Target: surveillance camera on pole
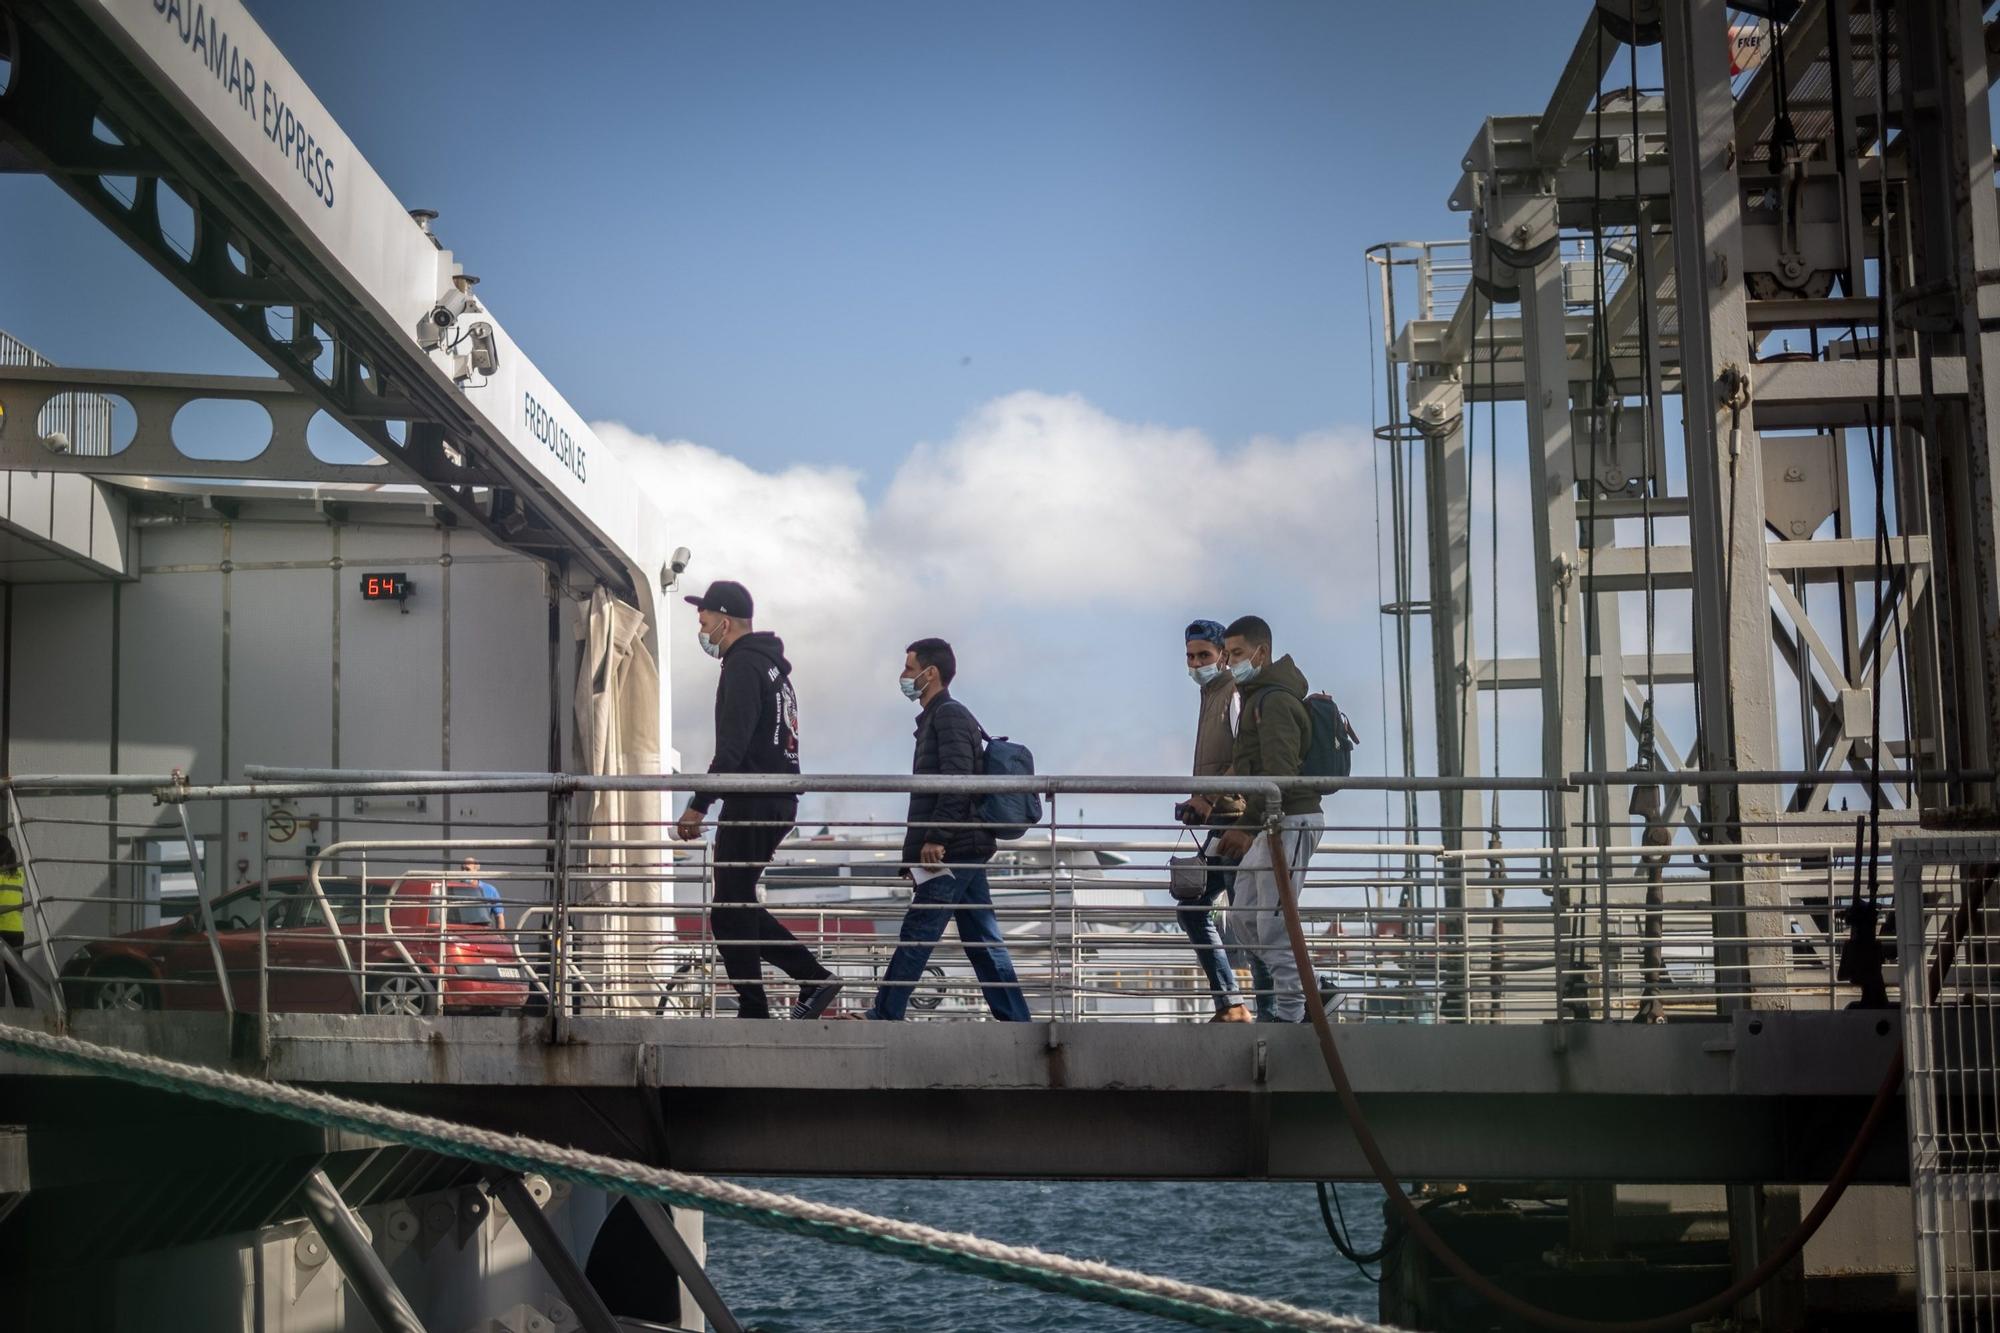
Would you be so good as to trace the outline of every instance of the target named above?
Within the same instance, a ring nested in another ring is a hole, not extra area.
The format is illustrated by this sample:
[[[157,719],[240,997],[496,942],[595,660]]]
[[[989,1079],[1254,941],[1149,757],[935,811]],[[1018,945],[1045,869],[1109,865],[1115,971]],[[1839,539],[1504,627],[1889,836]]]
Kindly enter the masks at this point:
[[[470,293],[479,280],[476,276],[458,274],[453,277],[452,286],[441,295],[419,323],[416,334],[419,344],[428,351],[440,345],[446,332],[456,325],[460,316],[469,311],[478,311],[480,307]]]
[[[685,571],[691,559],[691,551],[685,547],[678,547],[672,554],[668,565],[661,570],[660,579],[662,591],[670,591],[677,586],[679,575]]]

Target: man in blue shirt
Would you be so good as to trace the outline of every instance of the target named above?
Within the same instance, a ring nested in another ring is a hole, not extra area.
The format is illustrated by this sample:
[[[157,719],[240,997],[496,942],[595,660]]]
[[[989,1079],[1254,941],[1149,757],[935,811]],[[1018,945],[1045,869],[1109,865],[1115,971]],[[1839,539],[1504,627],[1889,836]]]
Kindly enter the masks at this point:
[[[477,880],[476,885],[482,897],[489,903],[490,919],[465,921],[461,924],[489,924],[499,929],[506,929],[505,915],[500,893],[495,885],[485,880]],[[476,876],[482,867],[476,857],[466,856],[461,863],[461,867],[466,873]]]

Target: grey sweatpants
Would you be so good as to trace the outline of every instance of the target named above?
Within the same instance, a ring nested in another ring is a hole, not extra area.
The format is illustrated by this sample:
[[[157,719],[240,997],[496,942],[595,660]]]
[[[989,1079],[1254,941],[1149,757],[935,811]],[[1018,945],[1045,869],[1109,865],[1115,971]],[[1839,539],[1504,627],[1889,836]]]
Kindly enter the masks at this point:
[[[1272,976],[1275,995],[1275,1016],[1279,1021],[1298,1022],[1304,1018],[1305,1008],[1301,980],[1286,927],[1270,852],[1270,839],[1260,831],[1236,870],[1233,907],[1229,917],[1235,947],[1258,956]],[[1324,830],[1324,815],[1318,812],[1284,816],[1282,840],[1295,894],[1302,884],[1304,872]]]

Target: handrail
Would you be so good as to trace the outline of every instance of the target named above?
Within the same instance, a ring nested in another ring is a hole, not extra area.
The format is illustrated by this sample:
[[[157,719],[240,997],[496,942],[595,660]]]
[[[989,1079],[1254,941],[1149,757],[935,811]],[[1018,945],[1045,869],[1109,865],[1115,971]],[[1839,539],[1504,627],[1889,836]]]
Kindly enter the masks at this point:
[[[1545,846],[1456,847],[1334,818],[1313,849],[1310,931],[1324,955],[1328,1002],[1363,1018],[1474,1022],[1660,1015],[1762,994],[1806,995],[1834,1004],[1839,900],[1852,847],[1845,838],[1729,844],[1730,866],[1766,856],[1780,868],[1789,897],[1753,922],[1723,921],[1697,890],[1690,860],[1719,854],[1711,844],[1555,845],[1545,825],[1510,832]],[[424,932],[408,937],[424,971],[444,969],[458,1009],[478,1009],[506,991],[490,972],[546,998],[553,1029],[587,996],[590,1013],[714,1013],[728,1004],[719,950],[736,940],[713,922],[713,844],[676,838],[666,819],[585,823],[575,799],[595,790],[898,794],[1011,791],[1182,797],[1192,792],[1242,792],[1266,807],[1299,790],[1552,790],[1544,780],[1196,777],[1185,775],[589,775],[517,772],[448,775],[250,767],[251,782],[159,789],[155,820],[186,822],[196,801],[493,791],[552,795],[551,817],[438,830],[438,815],[358,817],[368,830],[417,836],[345,838],[309,851],[266,847],[270,876],[281,859],[305,870],[294,892],[333,921],[337,862],[381,856],[414,876],[448,876],[459,853],[490,853],[520,888],[506,888],[507,929],[491,936],[522,954],[472,952]],[[1001,844],[990,884],[996,915],[1039,1013],[1161,1019],[1190,1016],[1219,994],[1214,946],[1184,942],[1183,905],[1169,900],[1168,861],[1187,834],[1160,809],[1120,809],[1094,825],[1048,819],[1023,841]],[[875,985],[911,896],[900,879],[903,821],[864,803],[830,835],[788,837],[764,882],[768,904],[851,985]],[[288,975],[307,1009],[327,1003],[327,979],[341,972],[366,1004],[368,961],[383,945],[342,930],[312,951],[261,960],[265,978]],[[137,867],[137,857],[73,858],[56,845],[39,861],[60,886],[49,905],[107,901],[104,885],[71,897],[99,865]],[[940,1017],[978,1008],[978,984],[949,950],[920,984]],[[52,914],[65,933],[43,935],[41,962],[55,976],[48,943],[92,942],[110,925]],[[152,996],[175,1008],[211,982],[181,973],[162,976]],[[1730,945],[1760,949],[1747,974],[1720,973],[1710,955]],[[1243,909],[1218,903],[1212,923],[1233,932]],[[594,885],[588,904],[571,900],[569,879]],[[97,778],[50,783],[56,794],[86,789]],[[787,876],[786,863],[822,866],[806,876]],[[1233,943],[1223,966],[1248,967]],[[189,908],[208,918],[207,893]]]

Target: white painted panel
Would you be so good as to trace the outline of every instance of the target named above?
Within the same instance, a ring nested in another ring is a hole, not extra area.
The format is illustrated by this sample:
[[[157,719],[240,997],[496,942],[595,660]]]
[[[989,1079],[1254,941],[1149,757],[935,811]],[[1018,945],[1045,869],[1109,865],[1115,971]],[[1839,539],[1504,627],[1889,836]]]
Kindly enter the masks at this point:
[[[142,569],[179,565],[218,565],[222,559],[222,532],[219,524],[207,522],[157,524],[137,529],[137,560]]]
[[[93,514],[90,553],[92,559],[108,568],[128,572],[127,558],[128,544],[128,501],[123,494],[103,485],[92,483],[90,494]]]
[[[293,563],[309,561],[325,562],[332,556],[332,526],[303,506],[287,507],[282,512],[270,507],[277,517],[236,522],[232,537],[232,559],[239,568],[246,564],[278,562]]]
[[[111,698],[111,588],[103,584],[71,584],[62,586],[18,587],[13,590],[15,623],[12,648],[14,676],[10,684],[10,766],[13,772],[103,772],[109,763],[109,722]]]
[[[239,570],[232,576],[232,613],[230,713],[232,766],[240,778],[244,764],[326,766],[332,762],[332,647],[333,573],[324,569],[297,570]]]
[[[542,571],[524,561],[504,564],[456,563],[451,571],[452,758],[455,769],[498,771],[542,770],[547,764],[545,722],[549,714],[547,604]]]
[[[541,771],[548,765],[549,682],[546,583],[541,568],[516,556],[500,563],[456,558],[451,570],[451,767],[465,771]],[[454,836],[498,838],[536,836],[546,819],[546,798],[532,794],[459,795],[450,802]],[[493,853],[481,861],[506,878],[495,880],[507,900],[546,900],[548,892],[540,855]],[[453,553],[473,547],[454,536]]]
[[[424,585],[401,608],[394,602],[364,602],[357,581],[360,570],[354,558],[349,558],[341,591],[341,758],[344,768],[439,769],[442,765],[442,679],[443,619],[441,599],[434,590],[426,597]]]
[[[164,773],[182,767],[196,783],[221,781],[222,633],[223,576],[218,572],[147,574],[124,594],[120,678],[122,767],[124,771]],[[188,534],[188,529],[165,529],[178,540]],[[149,558],[153,536],[148,532]]]
[[[110,740],[112,596],[107,585],[14,588],[13,678],[10,683],[10,765],[12,772],[105,772],[111,765]],[[84,859],[107,859],[107,833],[102,829],[72,823],[34,822],[26,828],[30,853],[48,862],[38,865],[37,879],[54,934],[96,936],[111,929],[111,877],[108,867],[77,864]],[[54,819],[106,819],[108,803],[101,798],[36,798],[26,803],[26,813]],[[59,962],[76,946],[73,940],[59,943]]]
[[[51,474],[51,519],[49,536],[56,545],[67,551],[87,556],[91,548],[92,494],[96,483],[82,474]]]
[[[53,487],[53,474],[14,471],[8,474],[9,505],[7,520],[23,532],[46,538],[51,529],[51,495]]]

